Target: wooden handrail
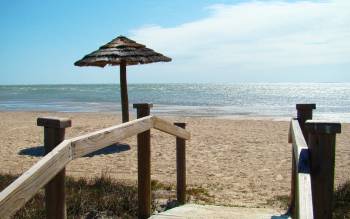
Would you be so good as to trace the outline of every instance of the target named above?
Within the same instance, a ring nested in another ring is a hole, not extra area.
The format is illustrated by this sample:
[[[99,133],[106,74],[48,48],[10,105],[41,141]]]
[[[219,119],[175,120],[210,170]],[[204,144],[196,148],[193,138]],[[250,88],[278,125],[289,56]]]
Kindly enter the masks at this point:
[[[7,187],[0,193],[0,212],[1,218],[8,218],[12,215],[18,210],[38,192],[38,190],[48,183],[50,180],[72,160],[71,145],[71,140],[65,140],[49,153],[41,159],[12,183]]]
[[[296,194],[295,205],[296,206],[295,213],[297,218],[310,219],[314,219],[313,210],[313,206],[311,185],[310,166],[310,159],[309,150],[305,141],[302,131],[298,122],[298,120],[294,119],[291,121],[290,138],[291,142],[293,146],[294,160],[295,164],[296,178],[295,185],[296,191],[295,189]]]
[[[316,104],[296,104],[297,116],[296,120],[297,119],[299,123],[300,128],[304,136],[306,143],[308,138],[308,134],[305,127],[305,123],[307,120],[312,119],[313,111],[315,108],[316,110]],[[294,150],[292,146],[292,166],[291,183],[290,200],[288,212],[293,216],[295,215],[295,197],[296,191],[295,193],[296,177],[296,168],[294,160],[295,160]],[[290,125],[289,135],[288,142],[292,144],[292,140],[291,133],[292,125]]]
[[[190,139],[190,132],[189,132],[184,129],[174,125],[172,123],[160,118],[153,116],[152,118],[153,124],[153,128],[167,133],[172,135],[183,139],[188,140]]]
[[[107,128],[91,133],[71,139],[72,143],[72,154],[74,159],[88,154],[105,147],[116,143],[122,140],[140,133],[150,129],[153,127],[152,116],[148,116],[143,118],[135,120],[118,125]]]
[[[190,133],[186,130],[176,126],[169,122],[153,116],[149,116],[118,125],[114,126],[81,136],[64,141],[61,143],[49,153],[41,159],[0,193],[0,212],[1,218],[8,218],[23,206],[29,200],[61,170],[72,160],[113,144],[118,142],[124,139],[154,128],[167,133],[186,140],[190,139]]]

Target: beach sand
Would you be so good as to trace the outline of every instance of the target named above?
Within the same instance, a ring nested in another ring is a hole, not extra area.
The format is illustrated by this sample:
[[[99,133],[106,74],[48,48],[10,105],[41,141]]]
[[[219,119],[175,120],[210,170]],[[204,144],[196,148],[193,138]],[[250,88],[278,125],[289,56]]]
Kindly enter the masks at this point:
[[[221,204],[233,206],[244,206],[259,207],[277,196],[289,196],[290,188],[291,158],[291,145],[287,143],[289,122],[283,121],[244,119],[234,120],[216,118],[188,117],[162,117],[170,121],[187,122],[187,128],[192,134],[192,139],[187,142],[187,175],[188,185],[206,188],[213,197],[215,204]],[[114,113],[69,113],[25,112],[0,112],[0,164],[2,173],[20,174],[40,159],[40,156],[32,156],[38,151],[34,148],[43,145],[43,127],[36,127],[36,118],[42,116],[51,116],[68,117],[72,119],[73,124],[72,128],[67,129],[66,138],[74,137],[120,123],[120,114]],[[137,176],[136,136],[125,140],[119,150],[90,157],[80,158],[71,162],[67,167],[67,175],[78,177],[94,177],[106,173],[120,181],[135,183]],[[175,184],[175,137],[152,129],[152,178],[161,182]],[[338,185],[350,179],[350,124],[342,124],[342,134],[337,136],[335,185]]]

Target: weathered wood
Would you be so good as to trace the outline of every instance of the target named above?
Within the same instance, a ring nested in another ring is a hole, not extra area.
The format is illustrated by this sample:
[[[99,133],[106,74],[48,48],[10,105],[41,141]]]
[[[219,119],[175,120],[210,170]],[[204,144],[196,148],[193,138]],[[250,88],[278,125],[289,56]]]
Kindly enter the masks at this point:
[[[288,132],[288,143],[292,143],[292,120],[294,119],[291,119]]]
[[[296,212],[296,217],[299,219],[313,219],[314,217],[313,213],[311,183],[311,181],[310,174],[302,173],[298,173],[296,176],[296,205],[298,210]]]
[[[314,109],[316,109],[316,104],[296,104],[297,114],[297,119],[299,123],[299,125],[302,131],[303,135],[307,143],[307,132],[305,128],[305,123],[308,119],[312,119],[313,108]],[[291,191],[289,208],[288,212],[290,212],[292,216],[293,214],[294,216],[295,190],[295,182],[296,178],[295,171],[295,164],[293,160],[292,165],[291,184]],[[288,142],[292,144],[291,133],[291,129],[289,132],[289,137]],[[292,153],[292,157],[294,160],[294,153]]]
[[[292,219],[285,215],[281,215],[281,211],[274,209],[263,208],[239,207],[232,207],[209,205],[190,204],[186,204],[158,213],[154,214],[150,219]]]
[[[72,124],[70,119],[66,118],[50,117],[39,117],[37,120],[37,125],[39,126],[43,126],[49,128],[64,128],[71,127]]]
[[[83,156],[90,153],[118,142],[124,139],[151,129],[153,126],[152,119],[151,121],[152,116],[148,116],[143,118],[135,120],[115,126],[104,129],[91,133],[78,137],[72,139],[72,147],[73,157],[76,158]]]
[[[296,183],[296,179],[297,175],[295,157],[294,151],[294,147],[292,145],[292,162],[291,179],[291,184],[290,197],[290,201],[289,205],[288,212],[290,215],[295,216],[295,210],[296,192],[296,187],[295,189]]]
[[[308,135],[307,131],[305,127],[305,122],[308,120],[312,119],[313,113],[313,109],[316,109],[316,104],[296,104],[297,114],[297,118],[304,137],[307,143],[308,141]]]
[[[308,145],[311,156],[311,170],[312,192],[314,207],[314,214],[316,219],[332,219],[332,210],[334,186],[335,151],[336,134],[341,132],[341,123],[310,120],[306,122],[306,127],[309,133],[309,138]]]
[[[185,204],[186,200],[186,143],[185,139],[177,137],[176,138],[176,157],[177,177],[177,201],[181,204]],[[186,125],[186,123],[175,123],[173,124],[183,129],[185,129]]]
[[[30,199],[59,172],[63,169],[68,162],[72,160],[71,141],[69,140],[65,140],[49,153],[35,164],[1,192],[0,195],[0,212],[1,218],[8,218],[12,215],[23,206]]]
[[[295,195],[296,197],[295,191],[296,173],[295,161],[294,148],[292,145],[292,151],[291,149],[292,155],[292,160],[291,179],[291,187],[290,194],[289,207],[287,213],[294,217],[295,213]],[[293,125],[292,127],[293,118],[290,123],[288,137],[288,143],[293,143],[293,135],[292,137],[293,130]]]
[[[121,99],[122,115],[122,119],[123,123],[128,122],[129,120],[129,109],[127,84],[126,65],[125,61],[120,64],[120,91]]]
[[[140,133],[148,133],[146,131],[154,127],[153,116],[147,116],[142,118],[115,126],[110,127],[105,129],[64,141],[51,151],[24,173],[15,181],[6,188],[0,193],[0,212],[1,218],[8,218],[24,205],[39,189],[45,185],[56,175],[63,169],[68,162],[74,159],[85,155],[120,141],[124,139]],[[174,135],[180,138],[189,139],[190,134],[185,130],[167,122],[157,118],[158,124],[158,129]],[[145,149],[149,148],[149,152],[145,151],[137,154],[144,154],[149,157],[149,161],[143,158],[139,160],[146,160],[145,163],[149,162],[149,165],[145,165],[145,167],[149,166],[148,170],[142,172],[150,176],[150,148],[146,146]],[[148,140],[140,137],[139,141],[147,144]],[[48,123],[37,122],[40,124],[48,124]],[[149,185],[142,188],[150,188]],[[54,122],[49,124],[58,124]],[[149,135],[147,139],[151,139]],[[147,113],[145,114],[149,114],[149,109]],[[149,179],[149,184],[150,186],[150,177]],[[141,117],[142,113],[138,116]],[[172,125],[175,129],[171,128]],[[142,104],[137,106],[142,106]]]
[[[45,187],[45,196],[46,218],[59,219],[64,219],[67,217],[65,199],[65,167],[60,172],[49,181]],[[45,155],[51,151],[64,140],[65,134],[65,128],[71,126],[71,120],[67,119],[59,118],[38,118],[37,123],[38,126],[44,126],[44,141]]]
[[[150,130],[141,133],[137,135],[137,146],[138,168],[138,219],[144,219],[149,218],[151,214],[151,141]],[[150,115],[150,108],[153,106],[150,104],[136,104],[132,105],[137,109],[137,119]]]
[[[190,140],[190,132],[189,132],[184,129],[180,127],[174,126],[172,123],[165,120],[159,118],[155,116],[154,115],[152,119],[153,121],[153,127],[158,130],[162,131],[175,136],[186,140]]]
[[[102,148],[108,146],[121,140],[150,129],[152,126],[151,116],[140,119],[108,128],[85,135],[64,141],[34,165],[0,193],[0,215],[4,218],[8,218],[26,203],[38,190],[49,182],[59,171],[63,169],[70,160],[80,157]]]
[[[306,142],[304,138],[298,121],[295,119],[291,121],[291,133],[293,148],[293,159],[295,175],[295,210],[295,217],[302,219],[310,219],[314,218],[313,213],[313,205],[311,185],[310,164],[310,160],[309,151]]]

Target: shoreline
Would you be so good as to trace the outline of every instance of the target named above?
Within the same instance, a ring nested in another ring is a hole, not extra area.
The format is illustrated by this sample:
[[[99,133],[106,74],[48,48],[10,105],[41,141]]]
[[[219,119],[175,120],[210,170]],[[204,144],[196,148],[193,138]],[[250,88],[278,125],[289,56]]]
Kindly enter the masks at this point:
[[[288,196],[290,191],[291,153],[291,145],[287,143],[289,121],[257,120],[236,120],[201,117],[172,117],[160,116],[172,122],[179,121],[188,123],[186,128],[191,132],[192,138],[187,144],[187,170],[188,186],[197,186],[206,189],[213,198],[215,204],[254,206],[264,205],[270,200],[278,196]],[[70,117],[72,121],[72,127],[66,130],[66,138],[71,138],[114,125],[121,123],[121,116],[117,113],[70,113],[48,112],[0,112],[0,163],[3,173],[20,174],[26,170],[42,157],[34,154],[43,143],[43,128],[36,126],[36,118],[40,116],[51,116]],[[67,175],[75,177],[91,177],[98,176],[105,172],[119,181],[134,183],[137,179],[137,162],[136,137],[132,137],[120,143],[124,145],[115,146],[114,150],[106,151],[96,156],[79,158],[71,162],[67,167]],[[151,135],[152,147],[152,179],[165,183],[176,184],[175,137],[152,129]],[[350,148],[350,124],[342,124],[342,134],[337,135],[335,184],[338,185],[350,179]],[[135,113],[130,113],[131,119],[135,118]]]
[[[192,119],[199,118],[209,119],[228,120],[254,120],[261,121],[259,120],[266,121],[280,121],[289,122],[292,118],[296,118],[296,115],[290,116],[279,116],[265,115],[267,116],[259,115],[242,115],[238,114],[226,115],[216,115],[218,116],[212,115],[213,116],[207,115],[190,115],[172,114],[152,112],[151,108],[151,114],[156,116],[168,118],[175,118],[173,119],[182,118],[194,118]],[[53,111],[49,111],[45,110],[41,111],[37,110],[33,111],[28,111],[22,110],[14,111],[0,110],[0,113],[27,113],[60,114],[68,114],[66,115],[73,114],[71,115],[78,114],[91,114],[91,115],[95,114],[112,115],[120,116],[122,115],[121,111],[105,111],[97,112],[93,111],[79,112],[73,112]],[[323,120],[335,122],[339,122],[342,124],[350,124],[350,122],[346,119],[326,119],[328,118],[314,113],[314,119],[319,120]],[[134,111],[129,111],[130,118],[136,119],[136,110],[132,110]]]
[[[222,115],[214,116],[216,115],[211,116],[205,115],[180,115],[176,114],[156,113],[151,111],[151,115],[172,119],[195,119],[197,118],[219,120],[238,120],[242,121],[246,120],[265,121],[280,121],[289,122],[292,117],[274,116],[266,116],[250,115],[252,116],[244,115]],[[42,113],[46,115],[48,114],[77,115],[81,114],[92,115],[98,114],[105,115],[111,115],[121,117],[122,113],[120,111],[108,112],[71,112],[49,111],[25,111],[21,110],[17,111],[8,111],[0,110],[0,114],[3,113],[29,113],[38,114]],[[130,119],[136,119],[136,111],[132,111],[134,112],[129,112]],[[350,122],[341,122],[344,123],[350,123]]]

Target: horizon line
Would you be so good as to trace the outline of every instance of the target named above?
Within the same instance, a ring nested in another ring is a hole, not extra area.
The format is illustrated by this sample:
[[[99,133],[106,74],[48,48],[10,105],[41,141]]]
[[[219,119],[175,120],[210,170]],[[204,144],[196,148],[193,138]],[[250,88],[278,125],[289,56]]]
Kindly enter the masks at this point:
[[[132,85],[147,84],[152,85],[152,84],[156,85],[161,84],[228,84],[226,85],[233,84],[349,84],[350,82],[336,82],[338,81],[330,82],[291,82],[293,81],[287,82],[250,82],[246,81],[248,82],[141,82],[143,83],[138,82],[128,83],[128,85]],[[0,86],[47,86],[51,85],[55,86],[70,85],[120,85],[120,83],[34,83],[22,84],[18,83],[20,84],[0,84]]]

